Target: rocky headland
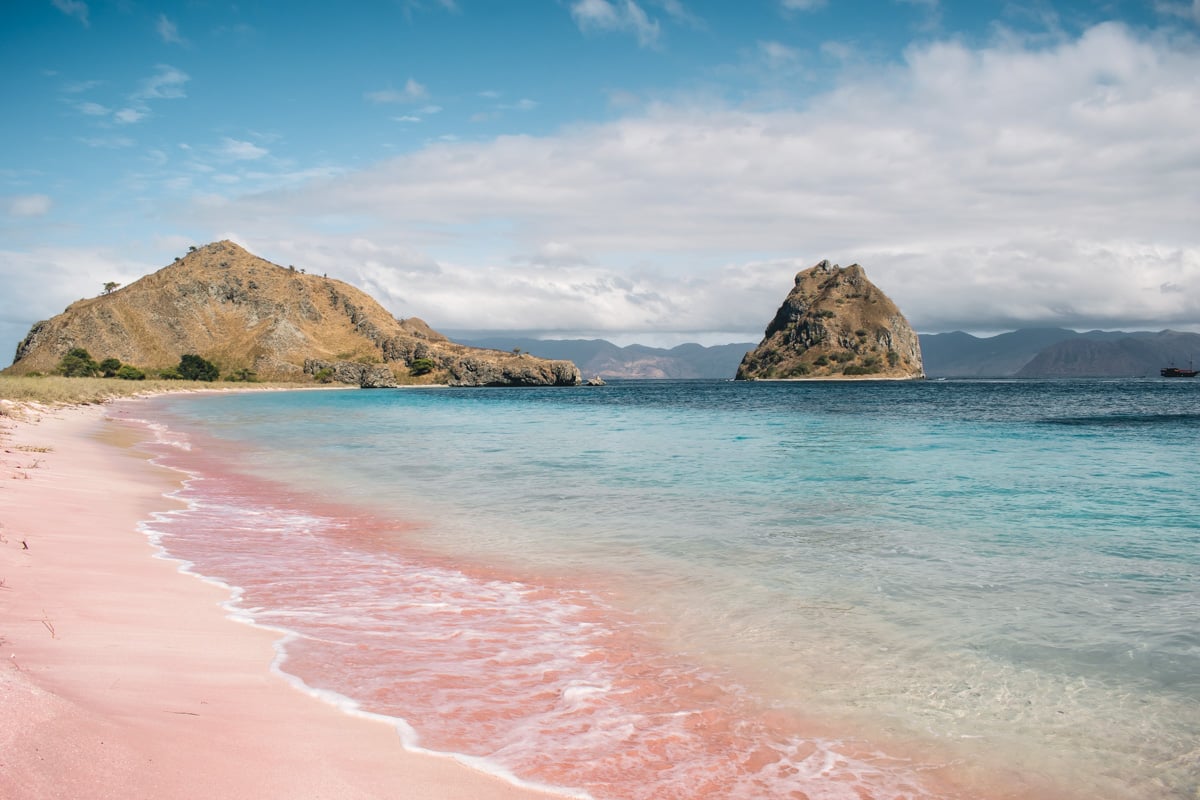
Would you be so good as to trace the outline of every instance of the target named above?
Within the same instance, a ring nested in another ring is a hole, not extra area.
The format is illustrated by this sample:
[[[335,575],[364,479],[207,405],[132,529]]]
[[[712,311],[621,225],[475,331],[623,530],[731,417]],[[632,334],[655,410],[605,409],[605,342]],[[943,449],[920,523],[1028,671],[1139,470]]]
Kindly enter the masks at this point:
[[[901,312],[886,295],[867,279],[862,267],[856,264],[843,268],[826,260],[797,274],[793,288],[766,329],[762,342],[744,357],[736,373],[737,380],[781,379],[915,379],[924,377],[919,339]]]
[[[196,248],[162,269],[131,284],[73,304],[56,317],[35,324],[19,346],[13,363],[4,374],[53,373],[63,356],[76,347],[85,349],[96,359],[114,358],[145,370],[162,370],[178,364],[183,354],[196,354],[218,365],[222,373],[249,371],[264,380],[332,380],[368,387],[394,386],[400,383],[443,383],[466,386],[501,385],[578,385],[582,378],[574,363],[535,358],[526,354],[480,349],[454,343],[417,318],[397,319],[366,293],[342,281],[275,264],[251,254],[230,240]]]

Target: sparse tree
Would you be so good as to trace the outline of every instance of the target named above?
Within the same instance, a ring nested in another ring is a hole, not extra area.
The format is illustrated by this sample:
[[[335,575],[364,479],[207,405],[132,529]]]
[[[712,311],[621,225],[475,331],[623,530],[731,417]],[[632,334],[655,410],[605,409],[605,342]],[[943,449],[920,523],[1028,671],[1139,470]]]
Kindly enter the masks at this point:
[[[111,357],[103,360],[98,365],[103,377],[109,378],[116,376],[122,365],[119,359]]]
[[[111,281],[103,283],[103,294],[107,295],[116,289],[122,284],[118,283],[120,282]]]

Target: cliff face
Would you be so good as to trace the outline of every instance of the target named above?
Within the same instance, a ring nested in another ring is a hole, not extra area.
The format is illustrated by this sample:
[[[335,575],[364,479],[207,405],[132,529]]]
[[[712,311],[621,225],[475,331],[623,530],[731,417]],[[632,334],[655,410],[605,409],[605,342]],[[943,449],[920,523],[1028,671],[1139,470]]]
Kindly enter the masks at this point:
[[[924,378],[918,337],[894,303],[867,279],[861,267],[857,264],[844,268],[824,261],[796,275],[794,287],[767,328],[763,340],[756,349],[746,354],[735,375],[738,380],[807,378]]]
[[[319,370],[312,365],[322,363],[336,377],[352,376],[361,385],[392,385],[419,359],[432,368],[427,380],[463,385],[576,385],[582,378],[572,363],[456,345],[418,319],[397,320],[367,294],[344,282],[275,265],[253,255],[232,242],[222,241],[199,248],[174,263],[115,292],[73,303],[62,314],[34,325],[5,373],[53,372],[62,356],[75,347],[86,348],[95,359],[112,357],[144,369],[159,369],[177,365],[183,353],[195,353],[217,364],[223,373],[246,367],[265,379],[297,379]]]

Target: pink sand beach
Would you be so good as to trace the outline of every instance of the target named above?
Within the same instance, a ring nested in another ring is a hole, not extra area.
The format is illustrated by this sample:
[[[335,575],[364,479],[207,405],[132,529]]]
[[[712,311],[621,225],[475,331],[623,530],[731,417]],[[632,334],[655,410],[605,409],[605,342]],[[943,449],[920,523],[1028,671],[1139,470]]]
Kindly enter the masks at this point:
[[[531,798],[549,795],[516,787],[450,759],[407,752],[391,724],[348,714],[293,687],[271,669],[277,633],[231,620],[221,605],[230,591],[180,572],[178,563],[160,557],[137,525],[153,511],[170,509],[178,476],[121,445],[122,432],[105,421],[105,407],[45,411],[37,422],[0,418],[0,708],[0,797],[11,798],[336,798]]]

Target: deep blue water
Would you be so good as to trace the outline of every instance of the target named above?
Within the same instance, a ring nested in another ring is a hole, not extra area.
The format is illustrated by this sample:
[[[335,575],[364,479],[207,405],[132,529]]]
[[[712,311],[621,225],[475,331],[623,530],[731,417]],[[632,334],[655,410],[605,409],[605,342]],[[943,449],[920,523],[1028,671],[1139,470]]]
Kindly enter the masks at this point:
[[[248,468],[322,495],[423,524],[405,535],[434,551],[469,563],[497,565],[530,581],[576,575],[640,620],[663,647],[732,674],[768,703],[913,739],[946,743],[964,758],[1018,761],[1037,773],[1090,784],[1099,797],[1195,797],[1200,779],[1200,557],[1200,380],[735,383],[711,381],[624,382],[570,389],[442,389],[265,393],[155,400],[169,421],[239,445]]]

